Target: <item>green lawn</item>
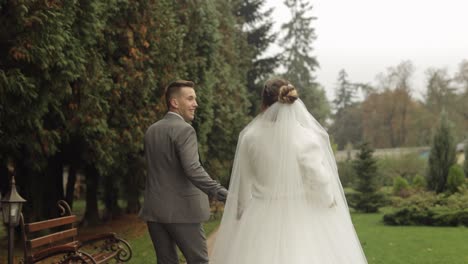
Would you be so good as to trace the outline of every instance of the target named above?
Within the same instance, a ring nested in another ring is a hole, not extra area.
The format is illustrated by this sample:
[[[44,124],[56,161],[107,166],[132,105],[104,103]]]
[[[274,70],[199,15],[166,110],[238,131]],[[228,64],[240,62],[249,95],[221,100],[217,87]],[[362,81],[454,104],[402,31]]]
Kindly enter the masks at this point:
[[[353,214],[352,217],[359,237],[368,260],[369,264],[464,264],[468,263],[468,228],[464,227],[396,227],[383,225],[382,220],[382,214]]]
[[[151,240],[147,231],[142,236],[129,240],[131,246],[133,251],[133,256],[130,263],[155,263],[155,254]],[[7,257],[7,236],[6,231],[2,225],[0,225],[0,264],[6,263]],[[221,219],[217,219],[208,222],[204,224],[204,228],[207,236],[217,228]],[[21,243],[17,241],[15,249],[15,263],[19,262],[19,260],[22,256],[23,252]],[[181,260],[183,260],[181,253]]]
[[[357,232],[368,260],[369,264],[464,264],[468,263],[468,228],[462,227],[395,227],[382,225],[382,214],[361,214],[353,213],[352,216]],[[143,237],[130,241],[135,253],[132,263],[149,263],[147,261],[155,258],[151,242],[147,233]],[[205,224],[205,229],[208,235],[219,224],[218,220]]]
[[[131,244],[133,251],[133,255],[131,263],[155,263],[155,254],[153,246],[150,238],[148,232],[147,232],[142,236],[128,242]],[[204,228],[207,236],[216,229],[219,224],[220,220],[221,219],[217,219],[204,224]],[[183,261],[183,258],[179,251],[180,260]]]
[[[352,213],[354,223],[368,260],[369,264],[464,264],[468,263],[468,228],[462,227],[396,227],[383,225],[382,221],[382,214],[362,214]],[[155,254],[151,241],[147,232],[143,232],[143,235],[129,240],[133,250],[133,256],[130,263],[155,263]],[[0,263],[6,260],[6,235],[4,229],[0,225],[0,238],[2,246],[0,250]],[[208,235],[218,226],[219,220],[205,223],[205,230]],[[15,254],[21,255],[22,251],[17,245]]]

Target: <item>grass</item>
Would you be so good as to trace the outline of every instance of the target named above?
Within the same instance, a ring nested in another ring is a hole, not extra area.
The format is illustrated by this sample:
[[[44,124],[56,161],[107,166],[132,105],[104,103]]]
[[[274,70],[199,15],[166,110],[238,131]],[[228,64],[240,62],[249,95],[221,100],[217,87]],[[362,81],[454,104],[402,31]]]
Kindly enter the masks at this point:
[[[155,254],[152,242],[148,232],[146,232],[141,236],[129,241],[132,247],[133,251],[133,255],[130,263],[155,263]],[[220,218],[216,220],[214,220],[204,223],[204,227],[207,237],[216,229],[220,222]],[[182,254],[179,251],[179,257],[181,261],[184,261]]]
[[[156,258],[152,242],[147,229],[146,224],[133,215],[134,216],[126,216],[116,221],[110,226],[108,226],[109,230],[115,232],[130,243],[133,253],[130,263],[154,263]],[[207,238],[218,226],[221,218],[204,223],[204,227]],[[85,209],[85,201],[82,200],[74,201],[73,210],[78,215],[82,215]],[[102,232],[101,227],[98,227],[96,231],[93,227],[87,230],[82,230],[81,234],[85,236],[89,233]],[[124,202],[120,200],[119,205],[122,209],[126,206]],[[185,261],[183,256],[179,251],[179,257],[181,262]],[[99,208],[104,208],[104,205],[100,201]],[[121,227],[125,225],[125,228]]]
[[[366,214],[352,213],[353,221],[367,258],[369,264],[464,264],[468,263],[468,228],[464,227],[403,227],[385,226],[382,222],[382,213],[370,214]],[[146,233],[141,237],[130,241],[134,250],[135,255],[132,259],[132,263],[148,263],[148,260],[155,259],[154,251],[148,234]],[[205,228],[206,233],[209,234],[219,225],[219,220],[206,223]]]
[[[355,227],[368,260],[368,264],[464,264],[468,263],[468,228],[464,227],[431,227],[419,226],[415,227],[409,226],[385,226],[382,222],[382,214],[353,214],[352,216]]]
[[[385,226],[382,222],[382,213],[368,214],[353,213],[352,218],[359,237],[368,260],[368,264],[468,264],[468,228],[464,227],[417,227]],[[114,231],[129,241],[133,249],[133,256],[130,263],[155,263],[155,253],[145,223],[138,219],[136,215],[126,215],[118,219],[94,228],[80,229],[80,235],[98,232]],[[6,230],[0,224],[0,263],[6,263]],[[207,236],[219,225],[220,218],[206,223],[204,226]],[[17,242],[15,255],[22,256],[21,244]],[[82,204],[77,203],[74,209],[79,215],[78,210]]]

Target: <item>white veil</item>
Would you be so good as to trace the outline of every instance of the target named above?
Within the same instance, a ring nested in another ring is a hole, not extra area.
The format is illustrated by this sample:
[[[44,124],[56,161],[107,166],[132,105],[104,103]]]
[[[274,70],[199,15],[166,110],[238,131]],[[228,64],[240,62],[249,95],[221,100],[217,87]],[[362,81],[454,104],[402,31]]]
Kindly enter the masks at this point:
[[[231,263],[254,264],[289,263],[297,264],[304,263],[367,263],[352,223],[327,132],[313,117],[307,110],[302,101],[298,99],[292,104],[275,103],[249,123],[239,135],[238,143],[229,188],[229,193],[220,227],[217,233],[216,240],[210,263],[223,264]]]

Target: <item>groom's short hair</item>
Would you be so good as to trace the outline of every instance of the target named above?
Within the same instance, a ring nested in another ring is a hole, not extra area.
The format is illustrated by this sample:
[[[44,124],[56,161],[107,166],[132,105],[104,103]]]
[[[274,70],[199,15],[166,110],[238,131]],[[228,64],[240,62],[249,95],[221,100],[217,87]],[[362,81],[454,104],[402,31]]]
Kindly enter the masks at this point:
[[[195,84],[191,81],[183,80],[176,80],[168,85],[166,88],[165,93],[165,98],[167,107],[169,110],[171,106],[170,102],[171,98],[173,98],[174,95],[178,94],[181,89],[181,88],[186,87],[194,88]]]

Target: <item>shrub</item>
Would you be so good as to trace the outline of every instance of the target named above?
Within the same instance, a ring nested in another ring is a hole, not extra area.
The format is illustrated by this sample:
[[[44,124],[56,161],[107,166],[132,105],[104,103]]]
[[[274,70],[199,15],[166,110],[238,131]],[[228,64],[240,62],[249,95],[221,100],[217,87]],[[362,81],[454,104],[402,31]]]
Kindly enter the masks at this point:
[[[354,180],[356,179],[356,173],[353,166],[352,162],[348,161],[343,161],[345,162],[339,162],[337,163],[338,171],[341,183],[343,187],[347,187],[352,185]]]
[[[362,193],[355,191],[347,194],[347,199],[350,206],[360,212],[368,213],[372,213],[377,212],[379,208],[390,204],[390,200],[388,198],[385,194],[381,192],[369,193]]]
[[[468,226],[468,210],[452,210],[445,208],[433,208],[427,209],[419,208],[415,206],[403,208],[392,213],[385,214],[383,218],[384,223],[388,225],[416,225],[439,226]]]
[[[463,170],[460,165],[454,164],[456,165],[451,166],[449,172],[447,180],[447,185],[446,187],[449,192],[453,193],[457,192],[459,187],[460,187],[464,184],[465,180]]]
[[[407,207],[404,207],[392,213],[386,214],[382,217],[385,224],[390,225],[432,225],[433,222],[431,212],[428,210],[415,206],[411,206]]]
[[[413,178],[412,184],[413,188],[418,189],[425,189],[427,185],[426,179],[422,176],[418,174]]]
[[[459,221],[460,224],[468,227],[468,210],[463,210],[465,211],[460,212],[458,217]]]
[[[393,189],[393,194],[402,197],[408,197],[410,194],[410,187],[407,180],[404,178],[400,176],[398,176],[394,178]]]
[[[406,199],[398,198],[393,200],[394,203],[392,212],[385,214],[383,218],[384,223],[388,225],[418,225],[441,226],[456,226],[461,225],[468,226],[468,189],[461,188],[461,192],[448,196],[445,194],[437,194],[430,192],[423,192],[413,195]]]
[[[427,165],[426,160],[422,159],[419,155],[414,153],[410,153],[399,156],[389,156],[381,158],[380,157],[378,161],[379,181],[384,185],[392,186],[393,180],[396,176],[401,176],[405,178],[410,179],[418,175],[422,175],[425,173]]]

